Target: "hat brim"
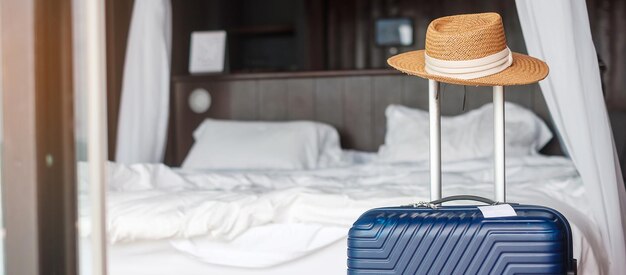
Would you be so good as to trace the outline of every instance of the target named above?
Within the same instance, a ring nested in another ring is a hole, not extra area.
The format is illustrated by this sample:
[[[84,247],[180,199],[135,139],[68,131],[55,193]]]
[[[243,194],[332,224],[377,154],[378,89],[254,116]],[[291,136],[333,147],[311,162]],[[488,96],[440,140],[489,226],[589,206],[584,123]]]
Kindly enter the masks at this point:
[[[387,60],[388,64],[398,70],[408,74],[452,84],[482,86],[501,86],[522,85],[534,83],[544,79],[548,74],[549,70],[546,63],[538,59],[522,54],[512,52],[513,60],[512,65],[506,69],[498,73],[491,75],[474,79],[457,79],[430,74],[425,71],[424,50],[418,50],[404,53],[393,56]]]

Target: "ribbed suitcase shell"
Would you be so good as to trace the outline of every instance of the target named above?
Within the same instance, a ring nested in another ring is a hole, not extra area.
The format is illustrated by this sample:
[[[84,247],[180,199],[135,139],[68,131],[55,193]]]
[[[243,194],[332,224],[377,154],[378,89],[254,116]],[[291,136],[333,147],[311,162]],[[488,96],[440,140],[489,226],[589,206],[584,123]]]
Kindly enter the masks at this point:
[[[518,217],[484,218],[476,206],[442,206],[436,209],[421,207],[394,207],[373,209],[365,213],[354,224],[348,236],[348,274],[565,274],[569,271],[575,274],[575,264],[571,252],[571,232],[567,220],[555,210],[539,206],[521,205],[512,205]]]

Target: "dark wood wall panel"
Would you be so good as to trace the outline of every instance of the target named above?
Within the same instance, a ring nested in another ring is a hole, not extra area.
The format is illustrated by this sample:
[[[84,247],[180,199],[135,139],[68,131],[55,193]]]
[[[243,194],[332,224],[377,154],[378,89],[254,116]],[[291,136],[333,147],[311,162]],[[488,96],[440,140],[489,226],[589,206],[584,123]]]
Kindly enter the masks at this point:
[[[605,96],[607,105],[610,109],[617,110],[626,111],[626,77],[623,76],[626,74],[626,31],[626,1],[620,0],[587,0],[587,6],[590,22],[592,34],[598,57],[603,61],[604,65],[602,72]]]
[[[316,113],[315,108],[315,80],[308,78],[303,78],[299,79],[289,79],[285,81],[287,86],[288,108],[288,120],[310,120],[314,118]]]
[[[276,120],[285,120],[288,116],[288,103],[289,99],[287,95],[287,82],[283,80],[258,80],[259,106],[259,119],[271,121]]]
[[[193,31],[214,29],[218,21],[225,17],[222,13],[223,7],[234,1],[200,0],[171,0],[172,10],[172,52],[171,69],[172,75],[179,75],[188,74],[190,43],[190,38]],[[125,0],[116,0],[120,2]]]
[[[415,108],[424,109],[424,110],[428,109],[428,93],[422,91],[428,91],[428,82],[416,77],[403,77],[402,80],[403,104]]]
[[[471,97],[479,99],[484,95],[478,91],[473,91],[472,87],[452,85],[442,83],[440,86],[440,97],[441,111],[442,115],[456,115],[462,113],[464,109],[463,105],[464,97],[467,104],[467,93],[471,93]]]
[[[352,147],[357,148],[366,148],[373,151],[374,141],[374,120],[373,116],[374,112],[373,90],[372,89],[373,77],[364,77],[351,77],[343,79],[344,84],[342,92],[343,94],[342,102],[343,122],[344,127],[340,133],[343,139],[344,144],[348,144]]]
[[[169,146],[175,150],[174,159],[168,160],[168,164],[179,165],[193,143],[191,134],[204,118],[261,121],[309,120],[323,122],[331,125],[339,131],[343,148],[367,151],[376,151],[383,142],[386,129],[385,109],[392,103],[427,110],[428,106],[428,82],[422,79],[403,75],[390,71],[379,71],[371,75],[351,75],[335,76],[331,74],[313,75],[296,75],[290,78],[284,75],[242,78],[232,77],[191,77],[175,80],[173,96],[173,141]],[[491,88],[453,85],[442,85],[441,90],[442,115],[457,115],[482,106],[492,101]],[[507,88],[505,100],[517,103],[534,111],[550,125],[549,114],[537,85],[527,85]],[[197,88],[207,89],[213,98],[211,108],[204,114],[193,113],[188,106],[189,94]],[[558,142],[554,142],[544,153],[560,154]]]
[[[212,107],[208,112],[210,113],[210,117],[217,119],[225,119],[242,116],[242,114],[236,113],[232,113],[231,110],[233,109],[245,111],[245,108],[232,108],[231,105],[235,102],[242,104],[245,104],[245,102],[241,100],[232,100],[238,96],[238,93],[232,92],[230,88],[230,83],[222,83],[218,82],[216,83],[207,83],[199,86],[193,89],[203,89],[213,91],[212,103]],[[178,127],[180,123],[186,123],[184,122],[177,121],[173,124]],[[202,120],[194,120],[194,124],[199,124]],[[179,117],[173,116],[176,120]]]
[[[116,146],[117,124],[121,95],[123,72],[127,44],[127,40],[134,2],[134,0],[106,0],[106,34],[107,76],[107,118],[109,159],[113,159],[114,157]]]
[[[392,104],[402,104],[406,101],[403,100],[403,80],[407,77],[399,76],[382,76],[373,78],[373,94],[374,98],[373,102],[374,106],[373,115],[374,122],[373,144],[380,144],[384,143],[384,138],[386,130],[386,124],[385,111],[387,107]]]
[[[342,109],[342,102],[343,78],[318,78],[315,82],[316,89],[315,96],[315,118],[319,121],[333,125],[341,130],[344,126],[344,121]]]
[[[327,69],[365,69],[385,68],[387,58],[397,53],[424,48],[426,29],[433,19],[443,16],[466,13],[489,12],[497,12],[501,14],[506,31],[508,44],[511,49],[518,52],[526,52],[520,24],[518,19],[514,1],[486,0],[454,0],[432,1],[398,0],[329,0],[327,4],[327,15],[326,19],[328,40],[326,45]],[[414,33],[414,44],[409,46],[395,47],[380,47],[375,44],[374,22],[377,19],[387,17],[407,17],[413,19]]]
[[[225,89],[223,93],[230,93],[230,97],[229,106],[230,114],[233,119],[244,120],[248,120],[257,119],[259,112],[259,108],[257,104],[259,96],[256,86],[256,81],[240,81],[238,82],[219,82],[219,85]]]

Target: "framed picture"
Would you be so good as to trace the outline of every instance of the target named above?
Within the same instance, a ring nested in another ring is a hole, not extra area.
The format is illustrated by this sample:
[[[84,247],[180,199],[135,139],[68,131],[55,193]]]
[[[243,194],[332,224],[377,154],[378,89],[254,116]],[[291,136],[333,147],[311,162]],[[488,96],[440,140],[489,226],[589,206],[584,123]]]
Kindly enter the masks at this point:
[[[414,29],[412,20],[409,18],[397,17],[399,18],[380,18],[375,21],[375,40],[377,46],[387,47],[408,46],[413,45],[413,31]]]
[[[190,52],[189,71],[191,73],[216,73],[224,71],[226,50],[226,31],[196,31],[191,34]]]

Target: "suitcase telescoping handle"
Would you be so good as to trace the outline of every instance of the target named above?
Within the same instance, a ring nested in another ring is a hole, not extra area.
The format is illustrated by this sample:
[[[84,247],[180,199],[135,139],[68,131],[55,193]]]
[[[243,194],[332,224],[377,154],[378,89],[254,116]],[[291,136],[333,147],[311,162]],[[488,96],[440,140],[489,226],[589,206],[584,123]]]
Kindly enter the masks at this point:
[[[441,128],[440,97],[439,82],[435,80],[429,80],[429,96],[430,146],[430,168],[431,188],[430,201],[438,201],[442,196],[441,169]],[[494,128],[494,165],[495,201],[502,203],[506,202],[505,178],[505,139],[504,90],[504,86],[493,86]]]

